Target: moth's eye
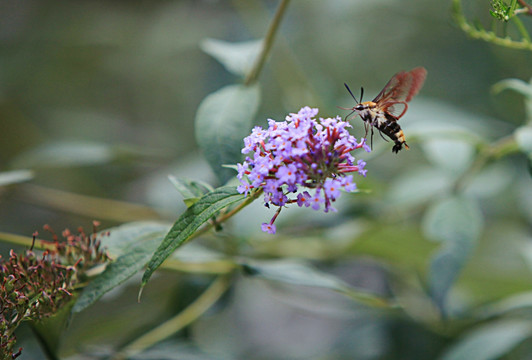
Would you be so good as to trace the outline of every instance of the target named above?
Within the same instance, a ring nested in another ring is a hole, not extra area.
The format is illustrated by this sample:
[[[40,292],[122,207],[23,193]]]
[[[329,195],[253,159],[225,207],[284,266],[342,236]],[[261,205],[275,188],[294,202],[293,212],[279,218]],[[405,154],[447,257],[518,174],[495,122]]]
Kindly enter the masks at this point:
[[[356,106],[355,107],[354,109],[358,111],[361,111],[365,109],[366,107],[364,105],[360,104]]]

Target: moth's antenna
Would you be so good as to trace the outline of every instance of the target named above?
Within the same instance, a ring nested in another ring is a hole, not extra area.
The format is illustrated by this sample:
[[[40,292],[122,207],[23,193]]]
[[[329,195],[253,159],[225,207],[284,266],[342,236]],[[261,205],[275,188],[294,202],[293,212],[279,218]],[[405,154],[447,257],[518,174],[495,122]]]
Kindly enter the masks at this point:
[[[346,83],[344,83],[345,86],[348,91],[353,98],[357,103],[358,104],[359,102],[353,94],[352,92]]]
[[[362,102],[363,95],[364,91],[364,89],[365,88],[361,87],[360,102]]]

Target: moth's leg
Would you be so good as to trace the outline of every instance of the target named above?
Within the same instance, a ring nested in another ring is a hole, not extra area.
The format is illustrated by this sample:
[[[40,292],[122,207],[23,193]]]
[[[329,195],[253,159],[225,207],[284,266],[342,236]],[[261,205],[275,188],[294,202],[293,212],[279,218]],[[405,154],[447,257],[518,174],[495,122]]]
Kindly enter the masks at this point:
[[[367,138],[367,136],[369,129],[372,126],[366,121],[364,121],[364,123],[365,133],[364,138]]]
[[[379,129],[379,133],[381,137],[381,138],[388,142],[390,141],[383,136],[381,131]]]

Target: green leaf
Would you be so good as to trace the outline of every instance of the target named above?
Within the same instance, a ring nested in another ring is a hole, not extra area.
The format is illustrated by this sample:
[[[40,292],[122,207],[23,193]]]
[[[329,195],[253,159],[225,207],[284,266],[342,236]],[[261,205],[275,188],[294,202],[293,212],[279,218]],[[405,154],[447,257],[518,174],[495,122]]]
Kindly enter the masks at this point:
[[[499,161],[487,166],[476,174],[467,185],[463,193],[469,197],[478,199],[493,196],[495,196],[500,193],[510,185],[515,180],[515,169],[513,164],[506,162],[501,162]]]
[[[207,96],[199,106],[196,116],[195,125],[196,139],[203,153],[211,167],[220,180],[224,183],[235,175],[233,170],[222,168],[222,164],[233,164],[239,162],[242,157],[241,150],[243,146],[243,138],[249,135],[252,120],[256,113],[260,102],[260,91],[258,85],[249,86],[239,85],[231,85],[223,88]]]
[[[508,353],[520,343],[532,335],[532,325],[529,321],[523,320],[505,320],[487,325],[474,330],[447,351],[440,360],[495,360]]]
[[[377,306],[390,306],[388,301],[364,290],[354,288],[342,280],[334,276],[320,271],[304,263],[293,260],[279,260],[281,261],[242,262],[244,272],[248,275],[261,278],[272,281],[280,282],[288,284],[323,288],[339,292],[368,305]]]
[[[492,86],[492,93],[496,94],[504,90],[512,90],[524,96],[525,98],[525,105],[526,115],[528,122],[532,122],[532,78],[529,83],[519,79],[506,79],[497,83]]]
[[[64,141],[45,144],[23,154],[16,158],[14,163],[18,166],[33,168],[56,167],[84,166],[107,163],[113,160],[115,156],[111,147],[101,143],[81,141],[80,142]]]
[[[227,186],[219,188],[212,192],[206,194],[198,201],[185,211],[174,224],[152,257],[143,276],[141,287],[144,287],[153,273],[172,253],[176,249],[187,241],[201,225],[207,221],[219,211],[224,208],[234,203],[244,199],[244,195],[237,192],[236,187]]]
[[[171,175],[167,176],[174,186],[180,193],[183,196],[183,200],[186,206],[189,207],[199,200],[205,193],[209,191],[213,191],[213,188],[209,185],[205,183],[197,181],[182,179],[178,179]]]
[[[517,128],[515,131],[515,136],[517,143],[519,147],[524,153],[528,154],[532,154],[532,126],[524,126]]]
[[[137,273],[144,267],[151,257],[163,238],[168,228],[164,225],[151,223],[132,223],[118,228],[109,230],[114,237],[111,241],[119,241],[121,246],[115,248],[122,247],[123,251],[114,261],[108,264],[104,272],[89,282],[88,286],[84,288],[72,311],[74,314],[80,312],[95,302],[106,293],[123,283]]]
[[[524,96],[528,98],[532,98],[532,85],[522,80],[518,79],[505,79],[494,84],[491,89],[494,94],[498,94],[504,90],[512,90],[519,93]]]
[[[201,42],[200,46],[202,50],[217,60],[230,72],[238,76],[245,77],[251,69],[262,48],[263,40],[258,40],[235,43],[228,42],[215,39],[207,39]]]
[[[111,255],[112,258],[116,258],[128,252],[132,246],[136,245],[140,239],[153,234],[163,233],[163,235],[167,233],[170,228],[170,224],[151,221],[138,221],[134,222],[128,223],[102,231],[102,233],[108,233],[108,235],[100,236],[103,245]]]
[[[528,292],[520,293],[515,295],[506,297],[501,300],[483,307],[479,313],[482,318],[486,319],[498,316],[501,316],[507,313],[520,310],[532,308],[532,292],[530,291]]]
[[[30,170],[14,170],[12,171],[0,172],[0,186],[4,186],[16,183],[18,183],[30,180],[34,177],[34,173]]]
[[[432,257],[428,277],[431,296],[443,312],[446,295],[466,262],[470,256],[482,229],[482,215],[476,203],[463,197],[452,197],[441,200],[428,209],[424,219],[424,232],[427,237],[442,243],[442,248]]]
[[[388,198],[390,202],[402,206],[415,206],[424,203],[433,198],[448,192],[452,184],[452,175],[438,168],[424,167],[418,167],[404,173],[396,178],[391,184],[388,193]]]
[[[469,167],[473,160],[474,151],[474,146],[470,143],[457,139],[448,139],[442,138],[440,139],[428,139],[422,144],[425,156],[435,165],[440,168],[452,173],[461,173]]]

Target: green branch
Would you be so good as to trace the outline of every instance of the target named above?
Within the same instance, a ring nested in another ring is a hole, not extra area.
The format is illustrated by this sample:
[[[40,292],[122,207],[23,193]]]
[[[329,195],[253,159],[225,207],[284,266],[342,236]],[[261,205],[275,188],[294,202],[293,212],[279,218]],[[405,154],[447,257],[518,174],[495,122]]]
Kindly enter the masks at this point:
[[[143,335],[131,343],[114,356],[112,360],[123,360],[140,353],[146,349],[166,339],[193,322],[206,312],[210,307],[216,303],[229,287],[231,283],[230,276],[221,276],[214,281],[198,298],[180,313]]]
[[[532,51],[532,43],[529,35],[525,27],[517,16],[518,15],[523,13],[530,14],[528,6],[524,11],[520,11],[523,9],[515,9],[516,1],[513,1],[508,11],[508,15],[504,17],[504,21],[512,19],[522,38],[521,40],[515,40],[507,36],[502,37],[498,35],[493,31],[489,31],[471,24],[466,18],[463,12],[461,4],[461,0],[453,0],[452,12],[455,20],[462,30],[474,39],[479,39],[497,45],[509,48],[527,50]]]
[[[245,85],[251,85],[257,80],[273,44],[276,34],[283,16],[290,0],[282,0],[282,1],[278,8],[272,21],[265,37],[262,50],[258,58],[253,67],[247,76],[244,82]]]
[[[464,189],[467,184],[472,180],[474,176],[487,165],[491,161],[520,151],[514,135],[510,135],[500,139],[496,142],[490,145],[483,147],[479,152],[475,160],[468,170],[459,177],[456,181],[453,188],[454,192],[458,192]]]

